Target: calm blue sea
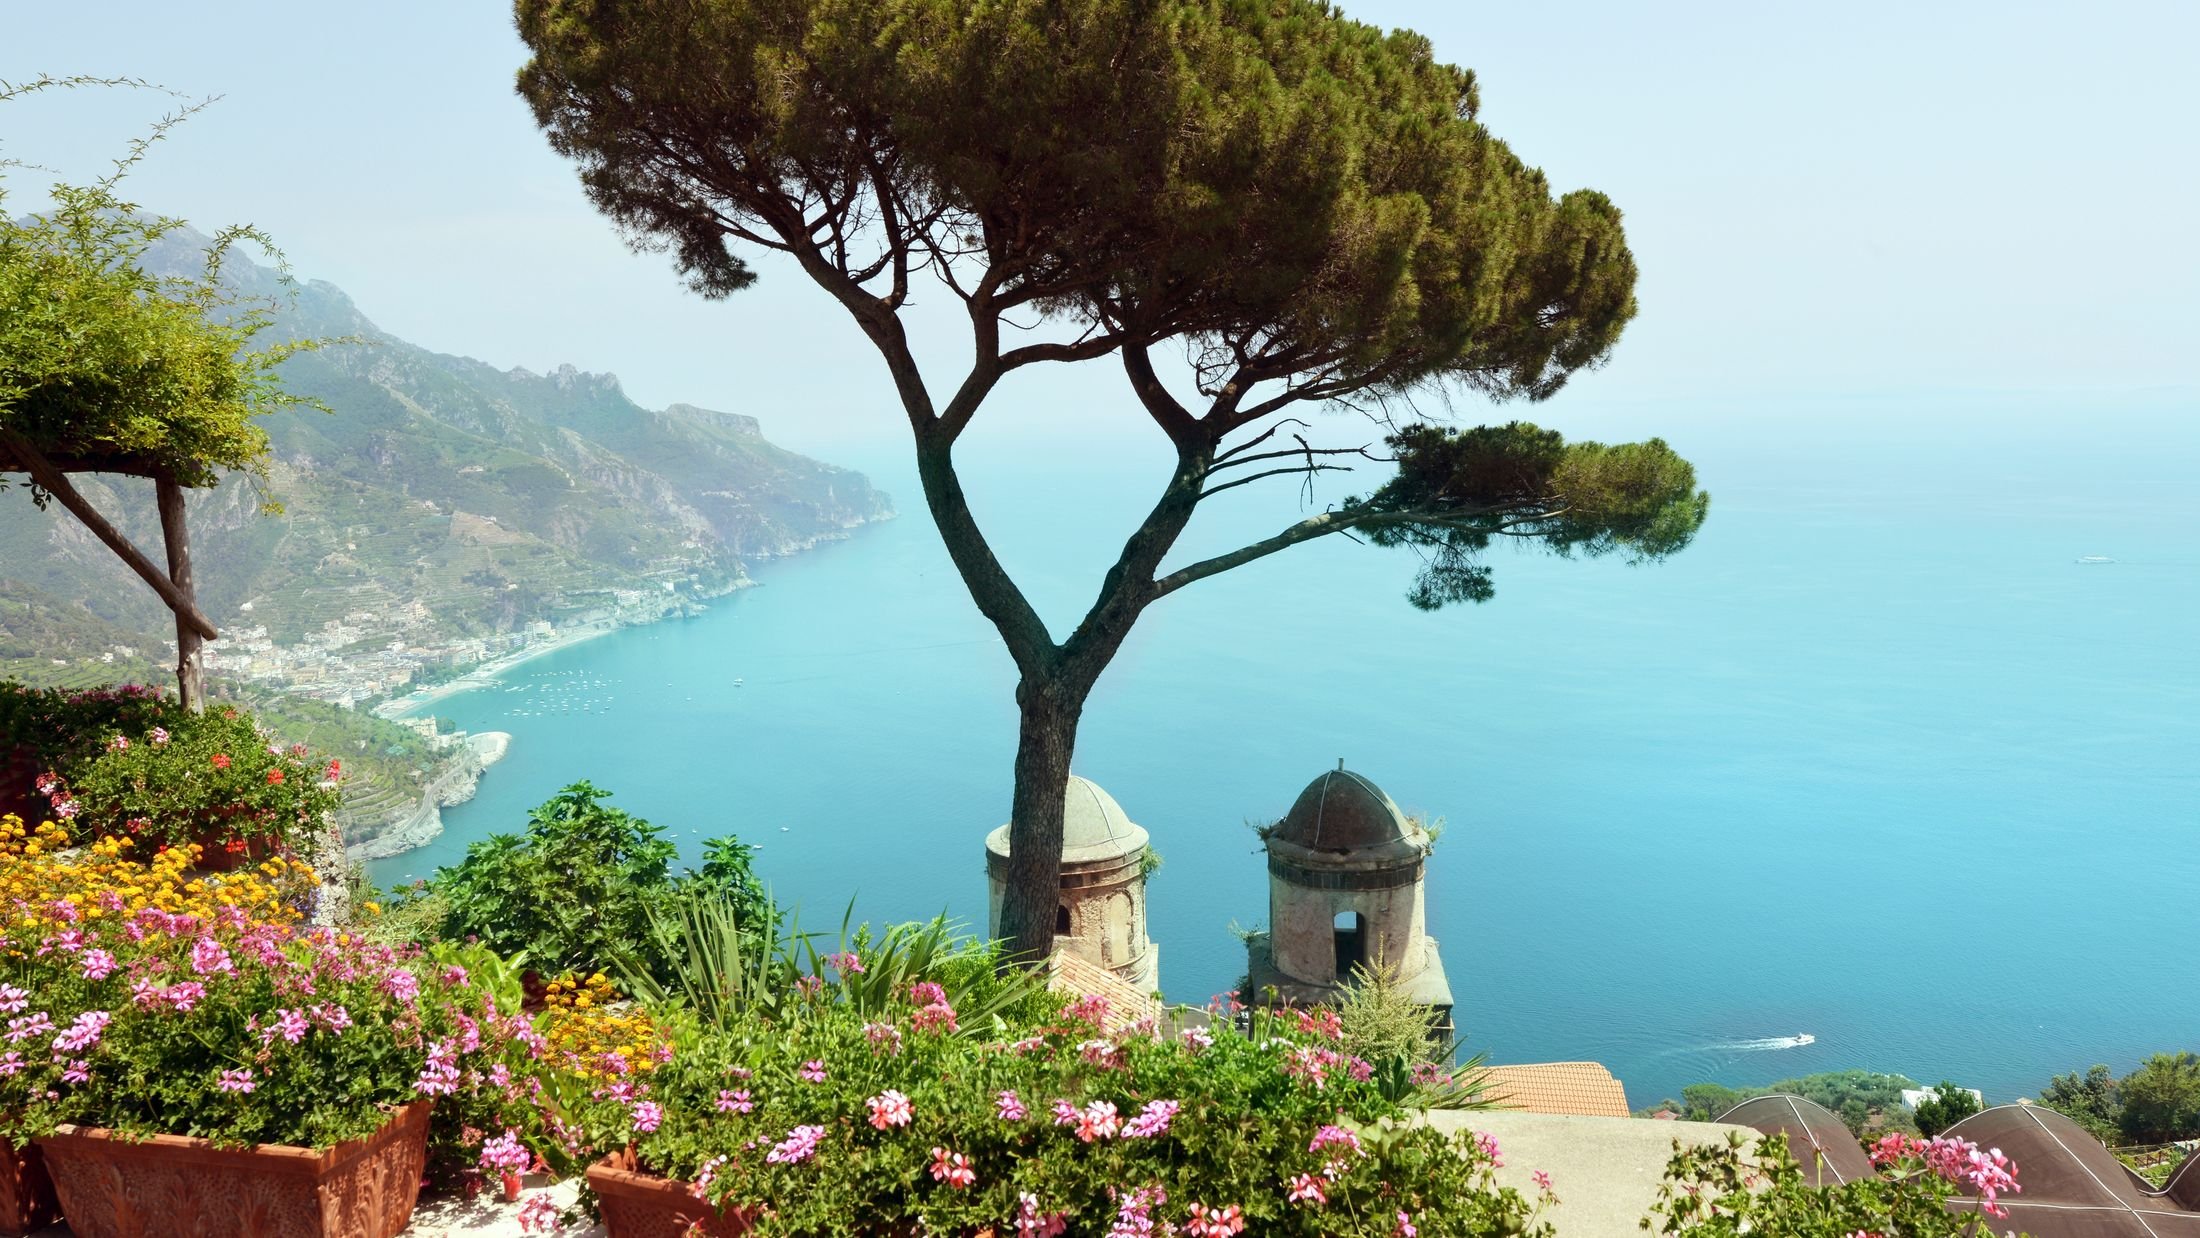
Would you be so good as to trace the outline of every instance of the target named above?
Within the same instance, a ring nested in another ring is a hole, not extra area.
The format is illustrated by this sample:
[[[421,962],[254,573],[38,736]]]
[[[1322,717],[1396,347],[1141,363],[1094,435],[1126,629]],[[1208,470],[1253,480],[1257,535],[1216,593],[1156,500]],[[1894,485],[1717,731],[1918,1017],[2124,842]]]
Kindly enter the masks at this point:
[[[1600,437],[1662,432],[1699,465],[1714,513],[1694,548],[1654,568],[1502,556],[1493,604],[1427,616],[1403,603],[1411,557],[1342,542],[1302,548],[1184,592],[1152,610],[1088,710],[1075,764],[1149,829],[1166,862],[1150,898],[1169,996],[1194,1002],[1233,983],[1244,967],[1235,927],[1264,921],[1266,878],[1248,823],[1271,820],[1338,758],[1447,827],[1430,870],[1430,906],[1470,1045],[1501,1061],[1602,1060],[1642,1105],[1704,1078],[1740,1085],[1849,1066],[1956,1079],[2003,1099],[2036,1091],[2052,1073],[2200,1044],[2200,988],[2176,961],[2200,924],[2200,418],[2171,399],[2128,413],[2070,403],[1913,400],[1689,412],[1611,409],[1549,420]],[[571,779],[587,776],[688,844],[729,830],[759,844],[768,881],[814,923],[836,923],[851,896],[859,917],[984,916],[983,835],[1006,817],[1013,728],[1009,665],[953,574],[893,446],[855,462],[896,492],[904,518],[758,572],[761,583],[698,618],[618,633],[523,666],[505,684],[436,706],[467,729],[510,731],[516,742],[437,845],[375,866],[385,883],[430,871]],[[1049,616],[1065,629],[1161,477],[1163,455],[1136,442],[1096,452],[1000,439],[974,441],[967,466],[982,519]],[[1249,486],[1194,530],[1196,548],[1219,549],[1295,516],[1288,484],[1266,495]]]

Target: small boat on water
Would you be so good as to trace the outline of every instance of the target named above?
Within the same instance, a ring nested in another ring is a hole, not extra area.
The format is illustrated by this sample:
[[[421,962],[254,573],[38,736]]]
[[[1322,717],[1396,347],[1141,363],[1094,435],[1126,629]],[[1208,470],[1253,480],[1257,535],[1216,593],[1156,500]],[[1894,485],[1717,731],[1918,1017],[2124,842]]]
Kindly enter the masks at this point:
[[[2116,562],[2112,557],[2098,555],[2088,555],[2077,558],[2076,563],[2082,565],[2101,565],[2112,564]]]

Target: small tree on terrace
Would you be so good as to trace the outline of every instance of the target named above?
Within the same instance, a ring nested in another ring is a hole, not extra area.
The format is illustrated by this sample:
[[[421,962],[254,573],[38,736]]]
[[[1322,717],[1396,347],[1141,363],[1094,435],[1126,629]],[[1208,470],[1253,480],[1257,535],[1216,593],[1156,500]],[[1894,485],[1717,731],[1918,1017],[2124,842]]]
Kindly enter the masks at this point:
[[[1518,423],[1457,433],[1415,424],[1388,436],[1396,476],[1236,551],[1162,570],[1164,561],[1202,500],[1257,480],[1340,468],[1357,452],[1317,448],[1290,429],[1301,406],[1340,403],[1380,413],[1442,387],[1539,400],[1606,356],[1634,311],[1634,268],[1613,203],[1591,190],[1560,195],[1479,123],[1473,75],[1436,61],[1425,38],[1356,24],[1312,0],[517,0],[517,28],[532,54],[518,85],[556,149],[578,161],[586,191],[639,247],[669,249],[696,292],[722,298],[754,281],[738,247],[783,253],[843,307],[883,358],[911,427],[925,500],[961,577],[1017,665],[1020,718],[1003,934],[1026,957],[1050,948],[1066,777],[1080,713],[1092,687],[1146,607],[1189,584],[1302,542],[1346,531],[1425,554],[1410,600],[1427,608],[1491,595],[1484,550],[1503,537],[1561,550],[1657,558],[1685,546],[1707,510],[1689,465],[1660,442],[1604,447]],[[1175,448],[1175,470],[1072,633],[1058,641],[991,551],[959,485],[953,448],[1004,377],[1023,367],[1113,359],[1127,379],[1126,408],[1152,420]],[[904,323],[918,280],[929,278],[966,309],[973,353],[959,381],[936,392],[924,379]]]
[[[273,372],[282,359],[312,342],[250,350],[247,345],[272,322],[272,307],[242,298],[222,280],[222,262],[235,244],[251,241],[274,253],[263,235],[246,226],[217,233],[196,276],[162,276],[147,269],[148,251],[184,226],[182,220],[144,215],[117,192],[122,176],[194,105],[165,118],[129,149],[110,175],[88,186],[54,185],[47,210],[18,219],[10,216],[5,173],[18,164],[0,160],[0,489],[9,474],[22,474],[38,507],[57,499],[155,591],[177,619],[179,698],[188,709],[204,705],[198,648],[219,633],[197,604],[185,520],[184,490],[218,485],[221,469],[263,476],[269,441],[253,419],[284,406],[316,402],[284,393]],[[145,477],[153,482],[168,568],[157,567],[71,483],[77,472]],[[135,80],[43,77],[16,86],[0,81],[0,103],[40,90],[94,85],[143,87]]]

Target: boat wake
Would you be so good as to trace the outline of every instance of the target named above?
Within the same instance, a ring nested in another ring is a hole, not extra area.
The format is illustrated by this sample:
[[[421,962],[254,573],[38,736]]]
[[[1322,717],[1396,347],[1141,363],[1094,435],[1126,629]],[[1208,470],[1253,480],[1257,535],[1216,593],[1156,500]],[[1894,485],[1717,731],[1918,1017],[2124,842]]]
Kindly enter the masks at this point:
[[[1723,1043],[1707,1046],[1711,1051],[1744,1052],[1773,1051],[1797,1048],[1815,1043],[1815,1036],[1807,1033],[1797,1035],[1765,1038]]]

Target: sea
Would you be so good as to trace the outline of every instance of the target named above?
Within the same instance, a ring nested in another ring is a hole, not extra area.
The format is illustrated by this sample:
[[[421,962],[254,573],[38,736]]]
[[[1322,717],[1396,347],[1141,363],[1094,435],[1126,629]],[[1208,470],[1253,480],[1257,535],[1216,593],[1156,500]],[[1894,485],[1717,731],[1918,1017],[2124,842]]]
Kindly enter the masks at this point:
[[[1330,538],[1201,583],[1150,609],[1087,708],[1073,763],[1148,830],[1165,863],[1151,881],[1150,916],[1168,997],[1195,1003],[1234,985],[1246,967],[1238,931],[1266,922],[1267,878],[1253,827],[1278,819],[1309,780],[1343,762],[1443,829],[1427,875],[1430,931],[1441,941],[1466,1049],[1500,1062],[1599,1060],[1643,1107],[1700,1080],[1739,1086],[1852,1067],[1979,1087],[1994,1101],[2035,1093],[2055,1074],[2200,1045],[2200,990],[2179,960],[2200,925],[2200,401],[2169,395],[1884,398],[1537,408],[1539,418],[1586,437],[1665,437],[1695,462],[1714,503],[1697,543],[1659,565],[1499,552],[1493,602],[1428,614],[1406,605],[1414,556]],[[984,927],[983,836],[1007,818],[1015,722],[1009,661],[950,567],[898,444],[881,441],[842,454],[896,494],[903,516],[755,571],[758,583],[693,618],[622,630],[515,667],[500,683],[431,706],[462,728],[510,732],[513,746],[433,845],[373,865],[386,885],[426,876],[572,780],[590,779],[695,852],[727,832],[758,845],[762,876],[813,927],[947,915]],[[1088,444],[1038,435],[973,438],[962,463],[974,504],[1004,561],[1059,631],[1067,631],[1165,475],[1166,449],[1134,436]],[[1294,478],[1235,490],[1202,514],[1177,562],[1259,536],[1379,478],[1361,476],[1302,495]]]

